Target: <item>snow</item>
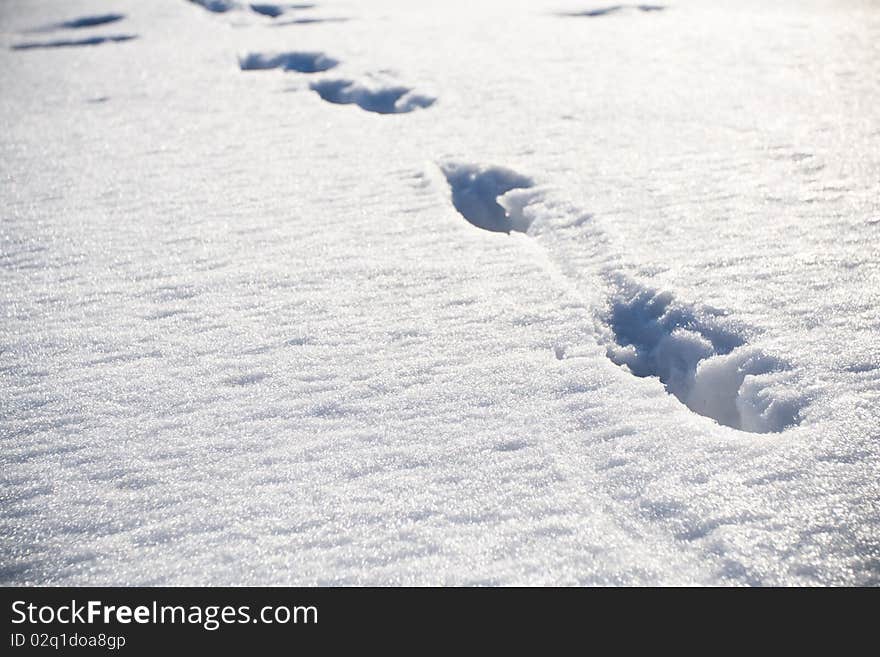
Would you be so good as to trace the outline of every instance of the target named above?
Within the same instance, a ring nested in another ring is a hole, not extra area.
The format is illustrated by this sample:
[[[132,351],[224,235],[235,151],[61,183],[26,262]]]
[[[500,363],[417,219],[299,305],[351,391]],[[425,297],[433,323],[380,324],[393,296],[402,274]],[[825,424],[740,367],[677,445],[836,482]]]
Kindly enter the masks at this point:
[[[119,21],[87,24],[112,9],[97,0],[0,2],[0,114],[3,118],[0,245],[0,487],[0,582],[7,584],[877,584],[880,579],[880,303],[880,84],[873,74],[880,51],[880,12],[874,2],[677,0],[656,10],[572,0],[418,3],[390,0],[251,7],[249,3],[121,0],[112,4]],[[331,69],[287,65],[304,54],[337,62]]]

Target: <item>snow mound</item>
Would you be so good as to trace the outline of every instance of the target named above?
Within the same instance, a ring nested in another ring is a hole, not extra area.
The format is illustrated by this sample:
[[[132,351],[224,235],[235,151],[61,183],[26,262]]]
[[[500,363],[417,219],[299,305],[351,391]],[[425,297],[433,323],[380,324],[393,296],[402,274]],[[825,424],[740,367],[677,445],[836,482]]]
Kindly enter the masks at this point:
[[[289,52],[285,53],[250,53],[239,57],[239,65],[241,70],[258,70],[281,69],[285,71],[294,71],[302,73],[314,73],[326,71],[335,67],[340,63],[336,60],[320,52]]]
[[[362,82],[345,79],[326,79],[314,82],[310,86],[323,100],[335,104],[355,104],[366,111],[383,114],[407,113],[417,109],[430,107],[437,100],[433,97],[417,93],[408,87],[400,85],[390,85],[370,80]]]

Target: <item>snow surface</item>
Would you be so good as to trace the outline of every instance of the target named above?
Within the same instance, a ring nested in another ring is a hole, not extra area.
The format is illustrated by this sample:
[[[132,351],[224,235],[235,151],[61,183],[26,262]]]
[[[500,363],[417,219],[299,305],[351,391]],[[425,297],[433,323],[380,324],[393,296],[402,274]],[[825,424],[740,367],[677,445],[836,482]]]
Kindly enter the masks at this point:
[[[2,117],[0,323],[0,583],[18,584],[880,584],[880,207],[880,6],[868,0],[759,2],[679,0],[662,7],[576,1],[318,2],[314,6],[189,0],[6,0],[0,4],[0,113]]]

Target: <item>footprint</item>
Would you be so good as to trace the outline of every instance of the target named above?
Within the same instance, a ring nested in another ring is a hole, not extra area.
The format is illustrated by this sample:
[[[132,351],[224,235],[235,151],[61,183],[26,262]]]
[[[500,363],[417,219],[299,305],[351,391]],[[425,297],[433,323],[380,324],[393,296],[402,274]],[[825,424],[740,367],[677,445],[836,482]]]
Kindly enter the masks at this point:
[[[104,36],[70,40],[65,39],[45,42],[28,42],[11,45],[11,50],[17,50],[42,49],[89,46],[99,45],[104,43],[129,41],[137,38],[137,35],[109,35]]]
[[[453,205],[460,214],[473,225],[488,231],[509,233],[513,231],[524,232],[528,229],[528,223],[516,220],[506,208],[499,204],[499,197],[512,190],[531,188],[534,184],[532,180],[508,169],[500,167],[482,167],[474,165],[447,163],[440,167],[450,187]]]
[[[289,4],[283,3],[279,4],[273,3],[260,3],[258,4],[250,4],[249,6],[252,11],[272,18],[276,18],[284,14],[289,11],[302,10],[315,8],[316,4]]]
[[[338,61],[320,52],[289,52],[287,53],[251,53],[239,58],[239,65],[241,70],[258,70],[281,69],[285,71],[294,71],[304,73],[314,73],[326,71],[338,65]]]
[[[789,369],[784,363],[748,345],[741,335],[720,325],[721,313],[676,301],[670,293],[657,291],[612,274],[614,288],[599,319],[611,330],[605,353],[611,361],[640,377],[658,377],[667,390],[693,411],[732,428],[758,433],[777,432],[797,423],[800,401],[777,390],[773,385],[780,374]]]
[[[233,0],[190,0],[188,1],[214,13],[223,13],[240,8],[240,4]]]
[[[350,20],[349,18],[341,17],[330,17],[326,18],[302,18],[280,21],[272,23],[272,27],[279,27],[293,25],[304,25],[326,23],[333,23],[346,22]]]
[[[656,12],[664,10],[666,6],[641,4],[639,5],[616,5],[598,9],[569,12],[562,12],[557,15],[569,17],[597,17],[604,16],[619,12],[623,10],[635,10],[643,12]]]
[[[255,13],[274,19],[282,17],[291,12],[316,8],[316,4],[308,3],[243,3],[236,0],[187,0],[213,13],[224,13],[247,9]],[[327,22],[337,22],[349,20],[345,18],[300,18],[286,21],[273,23],[274,25],[305,24]]]
[[[383,114],[407,113],[417,109],[430,107],[437,100],[432,97],[416,93],[408,87],[397,85],[389,85],[371,80],[363,82],[341,79],[325,79],[314,82],[309,86],[325,101],[336,104],[355,104],[366,111]]]

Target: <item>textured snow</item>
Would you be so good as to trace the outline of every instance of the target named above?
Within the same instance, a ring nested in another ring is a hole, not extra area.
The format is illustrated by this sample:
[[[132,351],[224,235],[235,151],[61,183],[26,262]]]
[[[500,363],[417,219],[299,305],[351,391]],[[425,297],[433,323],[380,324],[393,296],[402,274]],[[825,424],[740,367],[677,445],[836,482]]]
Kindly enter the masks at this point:
[[[6,0],[0,3],[0,114],[3,118],[0,178],[0,439],[0,584],[877,584],[880,580],[880,76],[880,9],[875,2],[678,0],[659,9],[581,1],[317,2],[314,7],[186,0]],[[299,73],[286,57],[299,54],[338,61],[331,71]],[[286,73],[243,70],[249,55]],[[124,19],[87,24],[111,10]]]

